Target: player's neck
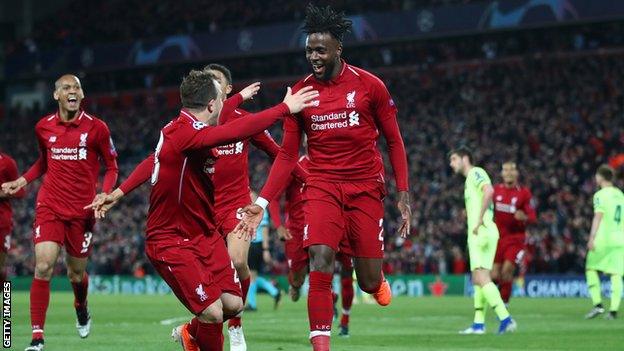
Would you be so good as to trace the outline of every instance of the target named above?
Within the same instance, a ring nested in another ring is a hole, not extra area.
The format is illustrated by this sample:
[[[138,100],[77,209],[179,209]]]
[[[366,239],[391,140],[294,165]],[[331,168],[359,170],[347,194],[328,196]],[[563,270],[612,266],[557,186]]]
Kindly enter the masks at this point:
[[[79,110],[75,111],[70,111],[60,108],[59,111],[59,118],[64,122],[71,122],[75,120],[78,116],[79,112]]]
[[[504,183],[505,187],[508,188],[514,188],[518,186],[518,183],[516,182],[512,182],[514,183]]]
[[[339,59],[337,64],[335,65],[334,66],[334,70],[331,75],[329,80],[333,80],[337,77],[339,76],[342,71],[344,63],[342,59]]]
[[[473,165],[469,165],[465,167],[463,174],[466,178],[467,177],[471,169],[475,168],[474,167]]]
[[[605,181],[600,184],[600,188],[603,189],[609,187],[613,187],[613,184],[614,183]]]

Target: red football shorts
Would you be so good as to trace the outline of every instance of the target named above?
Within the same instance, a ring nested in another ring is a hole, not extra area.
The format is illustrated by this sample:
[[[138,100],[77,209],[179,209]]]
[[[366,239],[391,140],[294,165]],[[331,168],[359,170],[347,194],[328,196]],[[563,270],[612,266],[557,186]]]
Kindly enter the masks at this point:
[[[383,258],[384,254],[383,229],[383,218],[384,214],[383,199],[385,195],[385,189],[382,183],[372,181],[347,183],[343,182],[325,182],[313,181],[305,185],[303,195],[306,202],[304,203],[305,221],[303,240],[305,248],[314,245],[327,245],[337,252],[342,250],[351,257],[376,258]],[[346,238],[347,245],[341,245],[342,238]]]
[[[249,201],[232,206],[221,209],[216,209],[216,213],[215,217],[217,226],[217,231],[221,234],[223,238],[227,237],[235,228],[238,224],[242,218],[242,214],[237,211],[241,209],[249,204]]]
[[[288,225],[287,228],[292,237],[292,239],[285,241],[285,253],[287,260],[289,268],[292,271],[298,272],[307,267],[309,258],[307,250],[303,246],[303,225]]]
[[[192,314],[198,315],[218,299],[224,292],[237,296],[242,296],[240,282],[230,258],[224,241],[220,237],[216,240],[202,235],[198,236],[193,239],[186,239],[176,235],[166,239],[146,241],[146,254],[156,270],[169,286],[177,297]]]
[[[515,235],[513,236],[505,236],[500,238],[498,242],[497,249],[495,256],[494,263],[502,264],[505,261],[509,261],[515,263],[516,265],[520,265],[524,262],[525,248],[525,235],[519,236]]]
[[[33,227],[33,241],[35,245],[41,242],[50,241],[55,242],[65,247],[67,254],[73,257],[81,258],[88,257],[91,251],[93,235],[92,231],[96,220],[92,217],[88,218],[80,218],[66,219],[60,218],[47,208],[38,207],[35,213],[35,219]]]

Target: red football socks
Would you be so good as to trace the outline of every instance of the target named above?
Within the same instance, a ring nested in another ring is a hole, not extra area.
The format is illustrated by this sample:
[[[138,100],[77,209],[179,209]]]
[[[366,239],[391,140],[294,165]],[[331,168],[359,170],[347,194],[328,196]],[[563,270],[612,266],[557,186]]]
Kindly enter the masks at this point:
[[[74,303],[74,307],[77,309],[83,309],[87,307],[87,299],[89,280],[89,275],[85,272],[84,276],[81,282],[75,283],[71,282],[74,293],[75,298]]]
[[[312,271],[309,276],[308,309],[308,314],[310,326],[311,336],[314,336],[315,332],[330,332],[333,316],[333,305],[331,285],[333,276],[332,274]]]
[[[243,304],[245,304],[250,284],[251,278],[249,277],[245,279],[240,281],[241,287],[242,292]],[[239,327],[241,327],[242,323],[241,321],[241,317],[233,317],[228,320],[228,328]]]
[[[199,322],[195,339],[198,346],[201,351],[223,351],[224,338],[222,330],[223,326],[223,323],[205,323]]]
[[[43,338],[44,332],[43,332],[50,296],[50,281],[34,278],[32,282],[30,294],[30,309],[31,319],[32,335],[33,339]]]
[[[343,277],[341,280],[341,298],[342,306],[343,312],[342,310],[341,325],[343,326],[347,326],[349,322],[349,314],[352,304],[354,296],[353,279],[352,277]]]

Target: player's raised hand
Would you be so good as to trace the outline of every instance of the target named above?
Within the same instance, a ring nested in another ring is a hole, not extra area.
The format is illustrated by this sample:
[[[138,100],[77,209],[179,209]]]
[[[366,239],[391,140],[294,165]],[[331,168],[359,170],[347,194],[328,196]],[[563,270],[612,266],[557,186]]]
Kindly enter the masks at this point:
[[[290,232],[282,225],[277,228],[277,232],[279,239],[283,241],[292,239],[292,236]]]
[[[17,193],[21,188],[27,185],[27,180],[23,177],[21,177],[13,181],[3,183],[1,187],[3,192],[4,192],[9,195],[13,195]]]
[[[409,192],[405,191],[398,192],[399,199],[397,205],[398,209],[401,214],[401,225],[399,231],[401,237],[406,238],[410,234],[411,224],[411,218],[412,214],[410,201]]]
[[[312,106],[313,104],[312,100],[318,97],[320,93],[316,90],[313,90],[313,86],[306,86],[298,91],[298,92],[292,95],[292,90],[289,86],[287,89],[287,92],[284,98],[283,102],[287,104],[291,113],[293,114],[302,111],[304,108]]]
[[[259,82],[254,82],[243,89],[238,93],[242,95],[243,101],[244,101],[252,99],[257,94],[260,89],[261,83]]]
[[[255,204],[251,204],[237,211],[243,215],[242,219],[234,230],[239,239],[242,238],[245,240],[253,240],[255,237],[256,231],[263,217],[264,211],[261,207]]]

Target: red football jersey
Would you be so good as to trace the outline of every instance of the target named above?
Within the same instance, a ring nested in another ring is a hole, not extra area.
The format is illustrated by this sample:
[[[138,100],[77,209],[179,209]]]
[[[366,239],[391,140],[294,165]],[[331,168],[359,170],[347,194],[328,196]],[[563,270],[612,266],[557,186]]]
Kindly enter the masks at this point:
[[[293,86],[293,92],[310,85],[321,94],[313,106],[305,109],[300,113],[284,120],[284,136],[281,150],[277,157],[261,196],[266,199],[273,199],[279,191],[280,183],[287,179],[297,160],[302,130],[308,137],[309,173],[308,181],[375,181],[384,182],[384,170],[382,158],[377,146],[377,141],[381,130],[386,140],[398,190],[405,192],[408,188],[408,175],[405,149],[399,130],[396,116],[397,110],[389,93],[382,81],[371,73],[343,62],[342,72],[331,81],[321,81],[310,75]]]
[[[277,154],[280,147],[271,137],[268,131],[266,130],[251,137],[228,144],[217,147],[218,158],[215,165],[215,173],[213,179],[215,190],[215,204],[217,211],[229,211],[236,208],[242,204],[247,204],[251,202],[250,195],[248,165],[249,147],[250,143],[264,151],[273,159]],[[219,121],[220,124],[227,124],[251,113],[238,108],[234,108],[230,111],[225,107],[232,103],[239,104],[243,101],[239,94],[237,94],[226,101]]]
[[[180,236],[187,239],[202,235],[213,235],[215,240],[221,238],[215,233],[214,212],[214,186],[212,181],[218,152],[212,147],[229,143],[256,134],[289,113],[288,106],[282,103],[256,115],[253,124],[248,122],[248,118],[238,120],[227,125],[212,127],[198,120],[189,112],[182,110],[177,118],[165,126],[161,131],[161,136],[155,151],[148,159],[153,159],[153,167],[151,179],[152,188],[150,196],[150,206],[147,222],[147,239],[152,240],[163,239]],[[127,193],[140,184],[145,175],[137,174],[148,170],[144,160],[120,188]]]
[[[36,124],[35,131],[40,149],[40,157],[23,176],[30,183],[39,177],[45,175],[37,197],[36,207],[46,207],[62,218],[87,218],[93,215],[92,211],[84,210],[83,207],[91,203],[96,193],[96,187],[100,166],[100,158],[104,161],[106,170],[102,185],[102,192],[110,192],[117,181],[118,169],[116,161],[117,156],[108,127],[102,120],[81,111],[79,115],[74,121],[65,124],[56,113],[45,117]]]
[[[507,187],[503,184],[496,184],[494,187],[493,202],[494,200],[494,220],[498,228],[501,237],[516,235],[525,235],[527,225],[536,221],[536,213],[532,201],[532,194],[528,188],[519,186],[511,187]],[[519,221],[514,216],[518,210],[522,210],[528,217],[527,221]]]
[[[25,192],[23,188],[20,191],[10,197],[0,198],[0,235],[11,232],[13,223],[12,220],[12,213],[11,198],[20,198],[24,196]],[[0,153],[0,184],[17,179],[19,174],[16,163],[10,156],[4,153]]]

